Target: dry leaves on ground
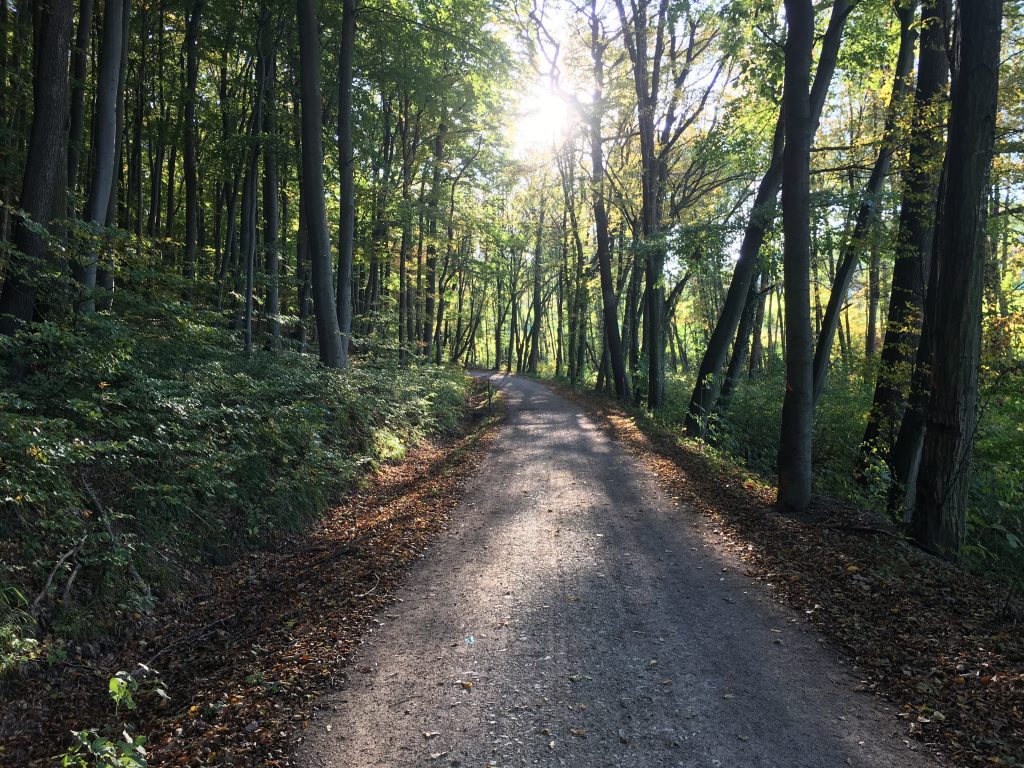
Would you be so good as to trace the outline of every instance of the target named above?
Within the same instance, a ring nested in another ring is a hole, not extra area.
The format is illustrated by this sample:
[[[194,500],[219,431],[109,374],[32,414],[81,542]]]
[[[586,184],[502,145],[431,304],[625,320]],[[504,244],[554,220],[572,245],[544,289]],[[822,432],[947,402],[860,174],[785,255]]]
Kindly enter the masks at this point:
[[[224,766],[289,765],[294,745],[307,726],[315,699],[343,681],[349,654],[365,633],[387,630],[388,620],[382,609],[389,604],[407,566],[422,556],[431,539],[443,529],[448,511],[458,504],[464,481],[474,473],[502,417],[477,400],[464,436],[430,441],[417,448],[401,463],[385,466],[303,538],[283,543],[277,550],[252,553],[228,567],[209,569],[202,593],[163,603],[129,644],[100,659],[74,658],[11,683],[10,701],[19,701],[19,731],[7,737],[0,765],[49,765],[67,744],[71,729],[101,726],[112,718],[106,680],[120,669],[135,669],[140,661],[157,669],[172,699],[165,703],[144,696],[137,711],[124,715],[147,737],[150,766]]]

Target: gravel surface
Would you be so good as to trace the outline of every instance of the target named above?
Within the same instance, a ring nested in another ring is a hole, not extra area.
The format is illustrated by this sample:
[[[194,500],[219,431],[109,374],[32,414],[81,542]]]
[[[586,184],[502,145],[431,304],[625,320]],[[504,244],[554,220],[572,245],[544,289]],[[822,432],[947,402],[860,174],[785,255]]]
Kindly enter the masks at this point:
[[[656,479],[588,419],[581,408],[531,380],[495,375],[490,379],[506,393],[509,416],[482,471],[471,483],[448,531],[409,576],[394,605],[351,660],[349,681],[340,692],[322,703],[299,755],[301,764],[317,768],[432,766],[723,766],[731,768],[937,765],[896,736],[902,725],[876,698],[850,691],[858,681],[799,617],[774,604],[762,586],[743,576],[740,563],[717,551],[714,530],[668,498]]]

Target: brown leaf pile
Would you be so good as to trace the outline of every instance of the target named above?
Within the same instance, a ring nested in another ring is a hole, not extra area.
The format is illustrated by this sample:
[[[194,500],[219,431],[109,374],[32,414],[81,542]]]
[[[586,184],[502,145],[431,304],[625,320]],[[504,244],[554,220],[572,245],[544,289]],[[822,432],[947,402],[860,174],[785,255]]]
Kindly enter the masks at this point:
[[[464,481],[474,473],[501,419],[477,401],[462,436],[425,442],[399,464],[385,466],[303,538],[284,542],[278,550],[253,553],[225,568],[209,569],[203,593],[164,603],[129,644],[98,660],[75,658],[11,682],[4,698],[18,707],[16,731],[4,735],[0,765],[50,765],[66,746],[71,729],[100,726],[110,721],[112,709],[106,682],[118,669],[133,670],[141,662],[157,669],[172,699],[162,705],[158,696],[142,697],[138,711],[121,714],[147,736],[150,766],[289,766],[293,747],[307,725],[315,699],[344,680],[346,658],[364,633],[387,630],[387,618],[380,609],[394,601],[393,595],[407,566],[422,556],[430,540],[444,528],[448,512],[458,504]]]
[[[907,732],[924,743],[936,746],[958,765],[1024,765],[1024,642],[1018,597],[1003,587],[932,557],[907,544],[887,522],[833,500],[818,500],[809,520],[796,520],[774,512],[774,491],[701,449],[605,400],[584,394],[565,392],[591,412],[601,425],[657,473],[684,505],[702,515],[749,568],[748,575],[765,581],[778,600],[804,613],[808,621],[852,659],[862,688],[898,704]]]

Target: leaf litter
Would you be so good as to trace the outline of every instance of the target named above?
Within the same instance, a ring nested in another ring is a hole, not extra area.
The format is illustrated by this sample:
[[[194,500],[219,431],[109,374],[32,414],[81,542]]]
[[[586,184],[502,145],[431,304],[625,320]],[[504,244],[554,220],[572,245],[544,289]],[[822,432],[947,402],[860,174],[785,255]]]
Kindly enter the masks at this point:
[[[6,700],[19,702],[14,733],[4,734],[0,765],[50,766],[70,741],[72,730],[102,726],[112,719],[106,680],[120,669],[130,669],[147,659],[157,667],[171,700],[146,701],[126,716],[148,739],[149,766],[294,766],[293,750],[311,723],[315,700],[344,683],[347,659],[363,635],[386,626],[379,618],[391,604],[402,576],[446,525],[448,513],[458,505],[465,481],[474,474],[496,434],[504,412],[489,415],[478,392],[461,436],[427,439],[399,463],[384,465],[307,533],[281,542],[276,549],[250,553],[229,566],[206,569],[200,581],[202,591],[165,600],[135,627],[133,637],[103,654],[71,654],[68,659],[4,682]],[[358,668],[357,672],[374,675],[376,669]]]

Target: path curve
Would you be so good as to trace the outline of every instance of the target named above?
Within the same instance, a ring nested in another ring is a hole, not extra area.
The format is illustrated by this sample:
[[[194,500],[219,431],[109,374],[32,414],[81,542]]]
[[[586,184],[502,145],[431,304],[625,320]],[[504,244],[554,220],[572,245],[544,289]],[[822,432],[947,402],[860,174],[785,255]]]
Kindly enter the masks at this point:
[[[322,703],[299,757],[308,768],[354,768],[422,766],[546,766],[648,768],[655,766],[818,768],[936,765],[895,735],[900,725],[878,700],[849,690],[857,683],[804,621],[773,603],[765,591],[696,531],[693,515],[677,508],[656,480],[587,417],[581,408],[531,380],[493,374],[490,380],[506,394],[510,416],[479,475],[471,482],[449,530],[408,577],[397,602],[353,657],[346,687]]]

